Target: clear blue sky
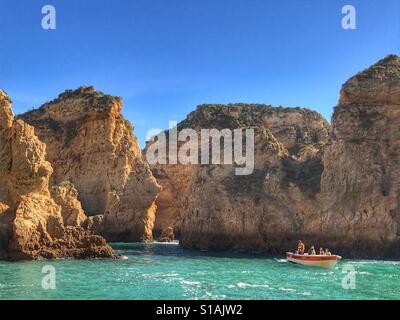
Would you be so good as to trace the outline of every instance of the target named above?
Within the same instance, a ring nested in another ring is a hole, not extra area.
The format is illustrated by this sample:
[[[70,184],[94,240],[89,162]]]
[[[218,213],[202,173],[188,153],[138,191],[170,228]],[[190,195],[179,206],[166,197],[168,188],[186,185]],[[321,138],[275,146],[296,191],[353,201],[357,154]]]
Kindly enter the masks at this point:
[[[143,146],[147,130],[154,128],[167,128],[169,120],[181,120],[200,103],[214,103],[249,102],[289,106],[305,106],[321,112],[329,121],[333,106],[337,103],[340,86],[346,79],[390,53],[400,54],[400,0],[394,0],[303,0],[116,0],[111,1],[99,0],[0,0],[0,87],[7,91],[13,100],[15,112],[20,113],[54,98],[65,89],[92,84],[98,89],[110,94],[122,96],[124,104],[123,114],[135,125],[135,132]],[[55,5],[57,12],[57,30],[46,31],[41,28],[41,7],[47,4]],[[341,7],[346,4],[353,4],[357,11],[357,30],[342,30],[341,25]]]

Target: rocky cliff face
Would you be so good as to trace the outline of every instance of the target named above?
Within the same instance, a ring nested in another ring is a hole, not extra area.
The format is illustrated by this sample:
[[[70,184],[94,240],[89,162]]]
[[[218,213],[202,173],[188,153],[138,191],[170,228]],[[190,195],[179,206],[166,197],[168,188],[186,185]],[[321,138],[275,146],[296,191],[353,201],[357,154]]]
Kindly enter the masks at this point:
[[[77,200],[78,193],[76,189],[72,183],[68,182],[64,182],[59,185],[51,187],[51,194],[55,202],[61,207],[61,211],[63,219],[64,225],[81,226],[85,222],[87,218],[78,199]]]
[[[191,165],[187,165],[183,166],[178,164],[158,164],[152,166],[152,172],[158,183],[162,186],[162,190],[159,195],[156,201],[157,211],[156,210],[155,221],[153,231],[154,236],[157,238],[168,228],[172,228],[176,236],[179,238],[182,220],[182,212],[187,204],[186,194],[191,183],[192,167]]]
[[[33,127],[20,120],[15,120],[11,108],[11,101],[4,92],[0,90],[0,259],[22,259],[68,257],[90,258],[99,257],[112,257],[116,256],[102,237],[92,235],[79,227],[69,227],[64,225],[60,207],[52,198],[49,191],[49,178],[53,171],[51,164],[45,160],[46,147],[35,135]]]
[[[217,114],[218,123],[212,125],[220,129],[224,126],[230,129],[252,127],[255,131],[255,163],[254,172],[250,175],[236,176],[232,165],[221,166],[199,167],[193,175],[193,182],[190,186],[187,205],[183,212],[181,242],[184,247],[195,247],[203,249],[215,248],[249,250],[260,250],[272,253],[280,251],[287,243],[286,239],[290,238],[304,228],[304,219],[313,219],[315,213],[314,206],[322,169],[321,158],[321,150],[328,136],[329,126],[320,115],[307,109],[295,108],[274,108],[270,106],[250,105],[233,105],[229,106],[216,106],[219,110]],[[203,111],[210,112],[203,106]]]
[[[400,59],[395,56],[389,56],[352,78],[343,85],[338,105],[335,109],[331,128],[320,115],[305,109],[295,108],[276,108],[260,105],[202,105],[178,125],[178,129],[187,128],[231,128],[255,128],[255,170],[250,176],[236,176],[232,165],[211,165],[193,166],[171,165],[155,165],[151,167],[163,188],[159,198],[156,225],[178,227],[180,232],[180,243],[185,247],[205,249],[238,249],[277,253],[294,248],[299,237],[309,244],[326,246],[339,253],[357,257],[369,257],[400,256],[399,162],[400,140]]]
[[[324,235],[331,238],[341,247],[351,247],[354,254],[380,256],[400,256],[400,250],[400,95],[400,58],[391,55],[348,80],[341,89],[339,104],[335,109],[332,121],[332,137],[326,147],[323,160],[324,168],[321,184],[321,199],[322,209],[321,216],[324,220]]]
[[[176,234],[182,246],[190,248],[250,250],[280,254],[286,250],[293,250],[298,240],[325,247],[349,257],[400,257],[400,58],[391,55],[348,80],[342,87],[338,106],[334,110],[331,127],[318,113],[302,108],[285,108],[251,104],[201,105],[177,126],[178,131],[189,127],[200,133],[201,129],[255,129],[254,170],[250,175],[235,175],[236,164],[218,165],[186,165],[176,164],[152,165],[151,170],[163,189],[157,198],[160,188],[144,161],[129,123],[121,115],[121,100],[86,87],[66,91],[56,99],[14,120],[8,97],[0,90],[0,257],[14,258],[114,256],[104,239],[89,233],[94,232],[116,241],[151,241],[154,221],[154,233],[169,241]],[[180,141],[178,150],[186,144]]]
[[[160,230],[172,225],[180,234],[180,242],[184,247],[238,249],[252,249],[266,247],[266,243],[277,234],[284,236],[292,234],[301,222],[299,215],[308,214],[308,208],[312,206],[319,188],[319,182],[322,171],[321,150],[328,137],[329,125],[318,113],[302,108],[276,108],[265,105],[234,104],[230,105],[201,105],[178,125],[178,129],[191,128],[199,132],[202,128],[221,129],[253,128],[255,132],[255,172],[248,176],[235,176],[235,166],[228,165],[152,165],[152,171],[163,188],[157,200],[156,226]]]
[[[82,87],[74,91],[68,89],[56,99],[35,110],[22,115],[21,119],[34,126],[39,139],[47,145],[47,159],[53,166],[52,184],[57,185],[65,181],[72,182],[78,193],[78,198],[86,214],[91,216],[98,215],[104,215],[96,227],[96,231],[111,241],[132,241],[151,240],[155,208],[155,200],[160,188],[147,166],[141,159],[141,152],[136,139],[133,135],[133,129],[130,123],[124,119],[120,112],[122,104],[120,98],[107,95],[97,91],[92,87]]]

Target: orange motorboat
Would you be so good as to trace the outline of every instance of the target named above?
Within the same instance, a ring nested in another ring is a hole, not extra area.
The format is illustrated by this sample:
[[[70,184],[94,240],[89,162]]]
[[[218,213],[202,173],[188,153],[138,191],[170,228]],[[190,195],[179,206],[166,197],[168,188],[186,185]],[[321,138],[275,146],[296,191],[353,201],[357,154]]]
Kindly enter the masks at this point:
[[[293,263],[308,266],[326,268],[333,268],[342,257],[338,255],[315,255],[301,254],[297,254],[289,252],[286,253],[287,259],[288,261]]]

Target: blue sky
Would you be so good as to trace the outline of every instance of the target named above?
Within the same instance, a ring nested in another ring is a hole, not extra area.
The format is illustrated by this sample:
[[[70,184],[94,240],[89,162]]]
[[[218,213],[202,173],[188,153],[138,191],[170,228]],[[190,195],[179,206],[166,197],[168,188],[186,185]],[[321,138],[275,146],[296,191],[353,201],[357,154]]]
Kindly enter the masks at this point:
[[[400,1],[396,0],[194,0],[62,0],[0,0],[0,88],[5,89],[13,100],[15,113],[21,113],[54,98],[67,88],[76,88],[82,85],[94,85],[98,90],[123,97],[123,115],[135,125],[135,133],[143,147],[147,130],[154,128],[167,128],[169,120],[181,120],[199,104],[245,102],[290,106],[304,106],[319,111],[329,120],[334,106],[337,102],[341,84],[350,77],[390,53],[400,54]],[[41,29],[42,7],[47,4],[54,5],[57,11],[57,30],[46,30]],[[356,7],[357,30],[341,29],[342,8],[346,3]]]

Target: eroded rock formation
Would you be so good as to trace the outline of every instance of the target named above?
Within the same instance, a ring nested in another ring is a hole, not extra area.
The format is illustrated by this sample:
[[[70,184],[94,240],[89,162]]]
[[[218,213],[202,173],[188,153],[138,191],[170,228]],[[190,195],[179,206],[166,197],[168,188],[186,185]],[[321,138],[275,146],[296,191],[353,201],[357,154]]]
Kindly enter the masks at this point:
[[[331,128],[319,114],[300,108],[276,108],[260,105],[202,105],[178,125],[178,129],[191,128],[198,130],[202,128],[246,128],[251,127],[255,129],[255,170],[250,176],[236,176],[232,165],[207,165],[193,166],[171,165],[153,165],[152,170],[164,188],[159,197],[156,225],[163,227],[171,224],[180,231],[180,242],[184,247],[206,249],[226,249],[253,250],[271,253],[281,253],[289,249],[293,250],[299,237],[309,244],[320,245],[349,256],[362,257],[400,256],[400,190],[399,186],[400,168],[400,58],[391,55],[347,81],[342,87],[339,103],[334,112]]]
[[[339,104],[335,109],[332,120],[332,137],[326,147],[323,161],[324,167],[321,184],[322,223],[322,234],[336,243],[338,247],[349,247],[354,255],[371,256],[400,256],[400,58],[391,55],[348,80],[341,89]]]
[[[329,125],[318,113],[302,108],[275,108],[267,105],[234,104],[230,105],[201,105],[178,125],[178,129],[191,128],[199,132],[203,128],[214,129],[242,129],[251,128],[255,129],[255,170],[250,176],[235,176],[235,165],[152,165],[152,171],[163,188],[157,200],[156,226],[162,229],[172,224],[180,233],[180,242],[182,246],[199,248],[250,249],[266,247],[266,243],[277,235],[288,236],[296,231],[305,211],[312,207],[319,189],[319,182],[322,171],[321,150],[328,137]]]
[[[158,183],[162,186],[162,190],[157,198],[156,203],[157,208],[153,232],[155,237],[159,237],[166,228],[172,227],[176,236],[180,235],[183,208],[185,208],[187,201],[186,195],[191,182],[192,166],[188,165],[183,166],[178,164],[158,164],[152,166],[152,171]]]
[[[33,127],[20,120],[14,119],[11,107],[11,101],[5,93],[0,90],[0,259],[25,259],[71,257],[84,258],[107,257],[117,257],[101,236],[94,236],[80,227],[64,226],[61,209],[52,198],[49,191],[49,178],[53,171],[49,162],[45,159],[46,147],[36,136]]]
[[[21,119],[34,126],[39,139],[47,145],[47,159],[53,166],[52,184],[57,185],[65,181],[71,181],[78,193],[78,197],[86,214],[90,216],[104,215],[96,220],[96,231],[111,241],[132,241],[151,240],[155,210],[155,200],[160,188],[147,166],[141,159],[141,151],[133,134],[132,125],[120,115],[122,103],[119,97],[109,96],[97,91],[92,87],[82,87],[74,91],[68,89],[56,99],[35,110],[22,115]],[[88,223],[89,227],[94,224]]]
[[[113,256],[103,238],[89,234],[93,232],[116,241],[146,241],[152,239],[152,232],[167,240],[172,239],[172,229],[183,247],[205,249],[238,249],[280,254],[295,247],[298,239],[350,257],[400,257],[400,58],[391,55],[348,80],[342,87],[338,106],[334,110],[331,127],[318,113],[302,108],[285,108],[251,104],[201,105],[178,125],[178,129],[191,128],[198,132],[202,129],[255,129],[254,172],[249,175],[235,175],[236,165],[188,165],[174,164],[152,165],[151,170],[163,189],[157,198],[160,188],[141,155],[132,127],[121,115],[121,99],[103,94],[89,87],[66,91],[56,99],[14,120],[8,97],[0,91],[0,257],[12,258]],[[185,145],[181,140],[178,149]]]
[[[158,237],[158,241],[163,242],[170,242],[174,241],[175,235],[174,237],[174,232],[172,227],[168,227],[164,229],[163,229],[161,234],[159,238]]]
[[[61,206],[62,212],[61,211],[64,225],[81,226],[87,218],[78,199],[77,200],[78,193],[76,189],[72,183],[68,182],[64,182],[59,185],[51,187],[51,194],[56,203]]]

